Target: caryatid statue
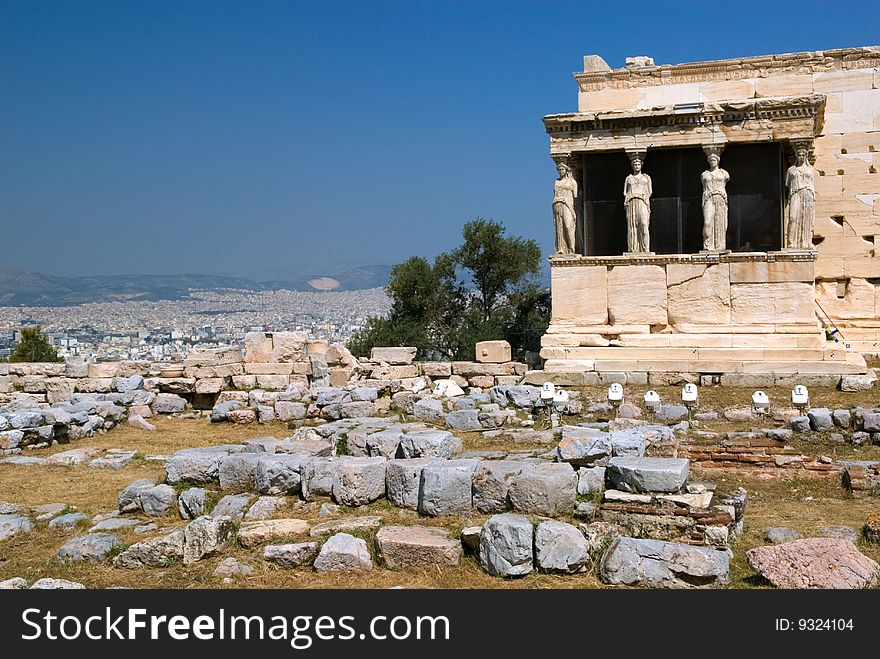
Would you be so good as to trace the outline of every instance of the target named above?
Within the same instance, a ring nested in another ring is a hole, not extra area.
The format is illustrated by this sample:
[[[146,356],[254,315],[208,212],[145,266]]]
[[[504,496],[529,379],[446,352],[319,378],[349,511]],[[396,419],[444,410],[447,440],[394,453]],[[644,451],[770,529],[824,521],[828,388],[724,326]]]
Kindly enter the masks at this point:
[[[815,214],[815,172],[808,159],[808,145],[804,143],[797,143],[795,147],[796,164],[787,169],[785,184],[787,191],[788,218],[786,234],[786,249],[813,249],[812,240],[812,231]]]
[[[702,190],[702,207],[704,223],[703,228],[703,250],[708,251],[726,251],[726,236],[728,224],[728,198],[726,190],[727,183],[730,179],[729,173],[719,167],[720,159],[720,148],[714,147],[703,147],[707,154],[708,168],[701,174]]]
[[[624,187],[625,208],[627,220],[627,230],[628,252],[633,253],[649,253],[649,244],[650,200],[652,193],[652,182],[650,176],[642,172],[643,159],[640,153],[630,154],[633,174],[627,176]]]
[[[575,237],[576,217],[574,201],[578,193],[578,186],[570,167],[563,162],[558,162],[556,167],[560,177],[554,183],[553,211],[556,233],[556,246],[557,254],[575,254]]]

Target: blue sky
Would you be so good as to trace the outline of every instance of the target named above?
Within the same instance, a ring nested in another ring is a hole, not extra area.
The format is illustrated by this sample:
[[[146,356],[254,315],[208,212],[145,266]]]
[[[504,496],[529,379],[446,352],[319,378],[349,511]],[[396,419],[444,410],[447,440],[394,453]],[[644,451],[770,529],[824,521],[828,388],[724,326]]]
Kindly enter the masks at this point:
[[[199,1],[160,2],[0,1],[0,236],[6,265],[61,275],[198,272],[269,278],[337,270],[354,264],[392,264],[416,253],[430,257],[459,243],[463,223],[478,216],[503,220],[510,233],[537,239],[548,254],[554,244],[550,201],[555,174],[541,120],[544,114],[576,110],[576,85],[570,73],[581,69],[583,54],[601,54],[612,67],[622,66],[627,55],[651,55],[659,64],[880,43],[880,2],[743,2],[729,3],[657,2],[339,2]]]

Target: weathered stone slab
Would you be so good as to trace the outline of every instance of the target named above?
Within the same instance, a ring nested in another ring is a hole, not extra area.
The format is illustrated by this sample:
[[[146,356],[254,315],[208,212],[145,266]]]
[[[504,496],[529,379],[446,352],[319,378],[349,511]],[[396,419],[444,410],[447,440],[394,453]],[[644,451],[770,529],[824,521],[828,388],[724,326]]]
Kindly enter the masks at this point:
[[[577,474],[568,463],[544,463],[542,464],[528,464],[513,478],[508,491],[509,497],[515,511],[525,513],[555,517],[571,515],[575,506],[577,491]]]
[[[451,458],[453,453],[453,436],[451,432],[440,430],[426,430],[406,433],[400,442],[399,455],[404,458]]]
[[[502,363],[511,361],[511,346],[507,341],[501,340],[494,340],[490,341],[485,341],[477,342],[475,346],[475,352],[477,361],[483,363]]]
[[[340,462],[335,472],[332,487],[332,495],[335,501],[343,505],[352,506],[364,505],[384,496],[386,488],[386,459],[382,457],[351,457]]]
[[[302,473],[305,467],[311,460],[310,456],[276,454],[269,456],[264,456],[258,462],[254,471],[254,488],[262,494],[277,495],[295,495],[300,491],[302,483]]]
[[[862,554],[851,541],[829,538],[807,538],[772,546],[758,547],[745,552],[750,566],[775,586],[781,588],[807,588],[860,589],[876,585],[880,568],[876,562]]]
[[[263,556],[264,560],[275,564],[285,568],[294,568],[312,564],[320,551],[320,545],[316,542],[304,542],[280,545],[269,545],[264,548]]]
[[[235,523],[242,520],[248,507],[254,498],[251,494],[237,494],[235,495],[227,495],[223,497],[218,501],[211,514],[212,518],[230,517]]]
[[[435,458],[390,459],[386,465],[386,497],[395,506],[417,510],[418,504],[421,476],[423,469],[434,462]]]
[[[415,358],[417,350],[415,347],[372,347],[370,359],[374,362],[384,362],[391,365],[404,365],[411,364]]]
[[[411,526],[386,526],[379,530],[376,537],[379,550],[388,568],[394,570],[403,570],[436,566],[447,567],[458,567],[463,553],[461,543],[451,538],[447,530],[433,527]]]
[[[677,492],[685,485],[689,472],[689,460],[680,458],[615,457],[610,460],[606,472],[608,479],[619,489],[632,492]]]
[[[237,537],[239,544],[245,547],[251,547],[291,535],[305,535],[309,530],[309,522],[299,519],[277,519],[273,520],[246,521],[240,525]]]
[[[620,325],[664,325],[668,324],[667,307],[667,295],[666,272],[662,266],[652,265],[628,265],[628,266],[608,268],[608,311],[610,323]],[[637,287],[632,284],[638,282]]]
[[[522,470],[524,466],[521,462],[504,460],[486,460],[479,463],[473,475],[473,504],[481,513],[492,514],[501,513],[511,510],[513,506],[509,497],[509,490],[511,482]]]
[[[140,489],[137,494],[138,505],[145,514],[152,516],[165,516],[174,506],[176,494],[174,488],[166,484],[160,484],[150,487]]]
[[[473,475],[478,463],[476,460],[448,460],[435,462],[422,469],[418,509],[421,514],[432,516],[447,515],[469,511],[472,506],[472,487]]]
[[[374,531],[381,527],[383,521],[380,516],[361,516],[357,517],[352,517],[320,523],[313,526],[309,531],[310,537],[317,537],[324,535],[341,532],[356,531]]]
[[[604,583],[656,588],[709,588],[727,584],[729,580],[729,558],[727,552],[701,547],[678,544],[656,540],[647,540],[625,537],[617,537],[611,543],[600,564],[600,577]]]
[[[256,473],[259,465],[265,456],[260,453],[243,452],[224,456],[219,462],[218,475],[221,489],[226,490],[238,491],[253,490],[255,486]]]

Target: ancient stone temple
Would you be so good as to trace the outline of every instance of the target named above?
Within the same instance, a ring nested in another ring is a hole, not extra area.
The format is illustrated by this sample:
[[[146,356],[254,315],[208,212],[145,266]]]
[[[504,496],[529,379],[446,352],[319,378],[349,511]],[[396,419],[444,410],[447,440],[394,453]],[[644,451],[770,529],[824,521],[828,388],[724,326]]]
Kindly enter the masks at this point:
[[[546,372],[568,372],[587,383],[607,380],[602,374],[627,372],[634,381],[673,381],[679,375],[779,385],[809,376],[824,381],[867,371],[862,353],[880,354],[880,112],[880,47],[868,47],[657,66],[650,57],[628,57],[625,68],[611,69],[598,55],[584,57],[584,71],[574,74],[579,87],[577,112],[543,117],[559,176],[554,189],[553,212],[557,228],[557,253],[550,257],[553,305],[552,322],[541,342]]]

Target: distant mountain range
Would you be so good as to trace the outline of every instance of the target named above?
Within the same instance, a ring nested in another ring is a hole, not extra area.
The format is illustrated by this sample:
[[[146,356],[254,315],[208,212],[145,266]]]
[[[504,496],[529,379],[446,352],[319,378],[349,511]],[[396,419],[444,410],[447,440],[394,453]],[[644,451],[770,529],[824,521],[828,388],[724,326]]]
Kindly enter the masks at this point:
[[[189,274],[153,275],[123,275],[72,277],[53,276],[10,268],[0,268],[0,306],[64,306],[96,302],[141,300],[146,301],[184,299],[194,290],[208,291],[229,290],[265,291],[269,290],[324,291],[328,290],[341,291],[360,290],[384,286],[388,282],[391,266],[362,266],[329,276],[316,274],[290,280],[260,281],[237,277]]]

